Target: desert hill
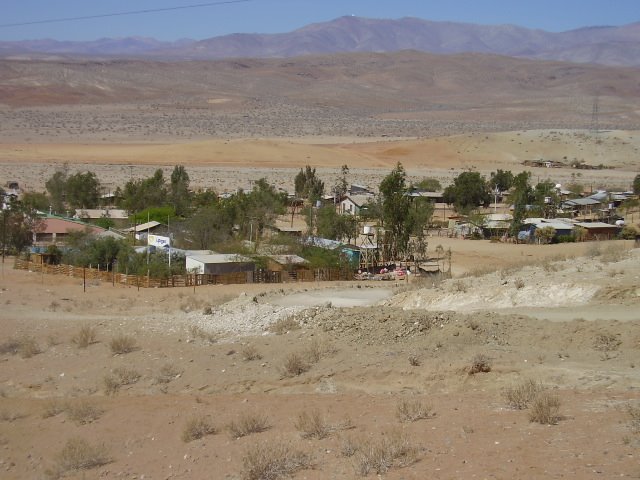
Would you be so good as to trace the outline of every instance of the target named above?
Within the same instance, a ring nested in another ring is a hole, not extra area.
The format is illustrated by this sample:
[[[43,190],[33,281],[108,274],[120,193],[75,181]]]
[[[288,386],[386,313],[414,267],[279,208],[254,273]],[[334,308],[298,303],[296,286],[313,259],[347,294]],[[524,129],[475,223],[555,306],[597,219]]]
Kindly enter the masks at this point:
[[[637,129],[640,122],[638,69],[528,60],[481,54],[435,55],[413,51],[393,53],[364,53],[312,56],[289,59],[239,59],[204,62],[162,62],[135,60],[83,61],[0,61],[0,112],[6,137],[48,130],[55,123],[69,142],[95,132],[118,132],[121,139],[206,138],[225,136],[279,137],[292,135],[391,136],[402,137],[439,135],[471,130],[500,131],[522,128],[591,128],[594,101],[599,102],[599,128]],[[38,107],[38,111],[24,109]]]

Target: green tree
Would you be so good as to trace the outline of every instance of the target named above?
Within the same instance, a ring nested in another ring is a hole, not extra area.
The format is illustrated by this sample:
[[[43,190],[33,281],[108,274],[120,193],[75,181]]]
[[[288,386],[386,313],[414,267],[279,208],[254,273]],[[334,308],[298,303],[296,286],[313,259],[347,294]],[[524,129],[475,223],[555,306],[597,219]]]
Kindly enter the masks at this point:
[[[333,205],[325,205],[316,210],[316,223],[317,235],[321,237],[336,240],[341,240],[346,239],[347,243],[357,235],[357,219],[352,215],[338,213]]]
[[[491,172],[490,178],[488,184],[489,187],[492,191],[496,189],[501,192],[507,191],[512,187],[514,179],[514,175],[511,171],[498,169],[496,172]]]
[[[44,192],[24,192],[21,200],[23,205],[29,209],[42,211],[44,212],[48,211],[50,204],[49,198],[47,196]]]
[[[445,189],[445,200],[448,203],[453,203],[457,211],[468,211],[476,208],[481,205],[488,205],[490,201],[490,196],[485,179],[477,172],[463,172],[454,179],[454,183]]]
[[[71,208],[76,208],[89,209],[94,208],[98,205],[100,198],[100,184],[96,176],[93,172],[89,172],[81,173],[79,172],[68,177],[66,181],[65,192],[66,190],[66,203]]]
[[[533,190],[530,183],[531,173],[529,172],[522,172],[514,177],[512,189],[510,198],[513,203],[513,218],[510,230],[512,236],[516,237],[522,226],[522,222],[526,216],[527,212],[527,206],[530,205],[534,197]]]
[[[301,169],[294,179],[295,194],[299,197],[309,199],[312,203],[321,198],[324,193],[324,183],[316,176],[316,170],[308,165],[303,169]]]
[[[633,184],[633,191],[635,195],[640,195],[640,174],[638,174],[634,177]]]
[[[199,249],[212,249],[215,244],[223,242],[231,238],[233,233],[234,218],[231,209],[226,209],[222,203],[215,204],[197,209],[196,213],[185,222],[186,235],[191,245]]]
[[[551,243],[556,233],[554,228],[550,226],[540,228],[535,230],[535,235],[541,244],[547,244]]]
[[[260,238],[266,225],[272,223],[276,216],[286,213],[287,197],[286,192],[279,192],[263,178],[254,183],[254,187],[250,193],[246,194],[242,193],[237,196],[240,203],[236,205],[236,221],[240,224],[242,232],[246,235],[253,232],[255,238]]]
[[[33,243],[33,234],[42,231],[44,225],[42,219],[36,214],[35,210],[27,206],[16,200],[7,205],[0,211],[1,215],[0,220],[0,238],[2,241],[3,255],[8,251],[12,251],[16,253],[20,253]]]
[[[410,230],[410,234],[421,237],[424,233],[424,229],[430,224],[435,208],[435,206],[433,202],[426,198],[413,198],[412,203],[410,207],[408,223]]]
[[[152,177],[145,179],[131,180],[125,184],[120,202],[120,206],[130,212],[137,212],[152,207],[158,207],[166,205],[168,201],[167,189],[162,169],[157,169]]]
[[[383,179],[379,187],[382,204],[382,222],[385,232],[385,239],[384,243],[388,246],[386,254],[387,258],[397,258],[406,251],[410,234],[413,228],[410,222],[411,218],[410,209],[410,198],[407,194],[406,177],[406,173],[401,163],[398,162],[392,172]]]
[[[348,191],[348,184],[347,177],[349,173],[349,168],[346,164],[341,167],[341,171],[340,175],[337,179],[333,189],[333,193],[337,199],[345,195]]]
[[[441,184],[436,178],[428,177],[418,182],[415,186],[420,190],[430,192],[437,192],[442,190]]]
[[[68,166],[65,164],[63,168],[55,172],[52,177],[45,182],[45,186],[49,194],[50,200],[50,204],[54,212],[62,212],[65,210],[66,186],[68,175]]]
[[[171,175],[170,186],[170,200],[177,216],[184,216],[187,212],[190,206],[191,199],[191,195],[189,191],[189,185],[190,181],[189,176],[184,167],[180,165],[176,165]]]

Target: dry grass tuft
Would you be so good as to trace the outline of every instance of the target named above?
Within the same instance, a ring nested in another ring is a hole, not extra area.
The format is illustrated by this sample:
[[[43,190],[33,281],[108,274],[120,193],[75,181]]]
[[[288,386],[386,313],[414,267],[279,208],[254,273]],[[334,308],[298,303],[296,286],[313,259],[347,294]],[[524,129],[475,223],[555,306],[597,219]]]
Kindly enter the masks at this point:
[[[247,345],[242,348],[241,352],[242,358],[246,361],[250,361],[262,359],[262,355],[257,348],[253,345]]]
[[[408,357],[409,364],[416,367],[421,365],[421,360],[419,355],[415,354],[410,354]]]
[[[626,409],[627,413],[630,418],[630,427],[633,432],[637,434],[640,433],[640,404],[636,405],[630,403],[626,405]]]
[[[289,443],[275,442],[265,442],[249,446],[243,457],[243,467],[242,480],[274,480],[280,478],[292,476],[296,472],[301,470],[310,469],[313,465],[311,456],[301,451],[294,448]]]
[[[30,358],[42,352],[42,351],[34,337],[30,336],[23,336],[18,339],[18,352],[22,358]]]
[[[172,363],[165,363],[160,369],[158,373],[154,378],[154,383],[159,384],[167,384],[181,375],[182,371]]]
[[[278,335],[286,334],[290,331],[299,329],[300,325],[298,321],[293,317],[289,317],[280,319],[269,326],[269,331]]]
[[[211,435],[217,433],[217,430],[208,417],[202,416],[194,417],[188,420],[183,431],[181,438],[186,443],[199,439],[207,435]]]
[[[142,376],[136,370],[125,367],[119,367],[114,369],[112,374],[105,376],[103,380],[104,390],[107,395],[113,395],[119,391],[120,387],[136,383]]]
[[[82,400],[74,402],[70,402],[66,404],[65,411],[69,420],[70,420],[79,425],[83,425],[91,423],[100,418],[104,411],[104,410],[92,403],[86,400]]]
[[[471,375],[479,373],[487,373],[491,371],[491,363],[490,358],[483,354],[477,354],[472,360],[469,368],[468,369],[468,374]]]
[[[540,383],[531,379],[527,379],[517,384],[506,388],[503,392],[504,397],[510,407],[518,410],[522,410],[528,408],[530,404],[539,393],[544,390],[544,386]]]
[[[271,427],[268,419],[265,415],[258,413],[248,413],[242,415],[237,421],[233,421],[228,424],[227,428],[231,436],[236,439],[255,433],[259,433],[267,430]]]
[[[396,411],[396,415],[401,422],[413,422],[422,419],[426,419],[432,417],[432,407],[416,399],[412,401],[407,399],[403,399],[397,404]]]
[[[298,416],[294,424],[297,430],[300,431],[302,438],[309,438],[322,439],[327,437],[332,433],[333,428],[319,410],[314,410],[311,412],[303,411]]]
[[[53,417],[59,414],[64,412],[67,408],[67,404],[63,401],[57,399],[53,399],[46,402],[42,415],[42,418],[48,418]]]
[[[134,351],[138,349],[137,343],[134,337],[129,335],[121,334],[111,339],[109,345],[111,350],[113,354],[126,354]]]
[[[409,466],[417,462],[419,458],[420,449],[409,440],[405,433],[396,430],[389,432],[384,432],[380,439],[368,441],[358,448],[358,458],[355,466],[357,474],[365,476],[372,472],[379,475],[386,474],[392,467],[401,468]]]
[[[89,325],[85,325],[80,328],[80,330],[72,337],[71,341],[79,348],[86,348],[90,345],[96,342],[96,328]]]
[[[322,358],[335,353],[336,350],[330,343],[327,339],[320,339],[316,337],[312,341],[308,348],[304,350],[303,355],[308,364],[314,364],[319,362]]]
[[[22,413],[22,412],[3,409],[4,410],[0,410],[0,422],[5,422],[10,423],[15,421],[26,417],[26,414]]]
[[[304,411],[299,414],[294,424],[296,428],[300,433],[302,437],[307,439],[309,438],[322,439],[328,437],[334,432],[341,430],[345,430],[353,428],[353,425],[350,419],[345,419],[342,423],[334,424],[329,423],[327,419],[317,409],[310,412]]]
[[[612,352],[614,352],[620,347],[621,341],[616,335],[608,334],[598,334],[594,341],[594,348],[602,353],[602,360],[607,360],[612,358]]]
[[[218,340],[217,336],[213,333],[205,331],[203,328],[197,325],[189,325],[189,334],[192,340],[196,340],[199,339],[205,341],[206,343],[213,344],[217,342]]]
[[[87,470],[113,462],[104,445],[93,445],[81,438],[73,438],[68,440],[63,448],[56,457],[56,466],[54,470],[48,472],[50,476],[58,478],[66,472],[74,470]]]
[[[561,403],[558,396],[547,391],[542,391],[534,398],[530,406],[529,419],[532,422],[549,425],[556,425],[561,418],[559,412]]]
[[[296,352],[292,352],[286,357],[282,367],[282,374],[287,377],[292,377],[300,375],[308,371],[310,367],[301,354]]]

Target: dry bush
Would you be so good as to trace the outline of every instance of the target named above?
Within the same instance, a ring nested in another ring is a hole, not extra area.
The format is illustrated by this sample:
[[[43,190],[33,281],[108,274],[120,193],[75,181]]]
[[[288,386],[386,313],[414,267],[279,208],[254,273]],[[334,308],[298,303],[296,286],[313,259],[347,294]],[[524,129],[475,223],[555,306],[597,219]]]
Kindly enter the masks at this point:
[[[57,477],[61,476],[66,472],[73,470],[86,470],[110,463],[112,459],[108,453],[105,445],[92,445],[87,441],[81,438],[73,438],[68,440],[63,448],[56,457],[56,467],[54,471]]]
[[[79,401],[66,403],[65,413],[70,420],[79,425],[83,425],[91,423],[99,418],[104,412],[104,410],[92,403],[86,400],[81,400]]]
[[[57,415],[64,412],[67,408],[67,403],[57,399],[53,399],[46,402],[44,408],[42,415],[42,418],[49,418]]]
[[[598,256],[602,255],[602,252],[599,243],[595,242],[597,243],[591,243],[587,249],[585,255],[590,258],[600,257]]]
[[[109,345],[111,350],[113,354],[126,354],[134,351],[138,348],[137,343],[135,338],[129,335],[121,334],[111,339]]]
[[[179,376],[182,372],[172,363],[165,363],[160,369],[158,374],[154,378],[154,382],[157,384],[167,384]]]
[[[412,401],[404,398],[403,400],[399,401],[396,407],[396,415],[401,422],[411,422],[432,417],[432,407],[416,399]]]
[[[348,436],[341,439],[340,444],[340,452],[343,457],[349,458],[355,455],[359,450],[361,441],[360,443],[352,437]]]
[[[421,360],[418,354],[410,354],[408,357],[409,364],[412,366],[420,366],[421,364]]]
[[[189,333],[192,340],[200,339],[208,343],[212,344],[217,342],[217,336],[213,333],[207,332],[201,327],[197,325],[189,325]]]
[[[18,338],[17,341],[17,353],[23,358],[30,358],[42,352],[35,338],[31,336],[26,335]]]
[[[278,335],[286,334],[290,331],[295,330],[300,328],[299,322],[293,317],[285,317],[287,318],[282,318],[273,323],[269,327],[269,331]]]
[[[602,263],[611,263],[618,262],[623,260],[628,256],[628,252],[624,245],[610,245],[602,252],[601,259]]]
[[[86,348],[90,345],[96,342],[96,330],[93,326],[85,325],[80,328],[80,330],[72,337],[71,341],[79,348]]]
[[[607,360],[611,358],[611,352],[615,351],[620,347],[621,341],[616,335],[608,334],[598,334],[594,341],[594,348],[602,353],[602,359]]]
[[[126,367],[118,367],[113,370],[114,374],[119,381],[121,385],[128,385],[136,383],[141,377],[140,373],[134,369]]]
[[[558,396],[548,391],[542,391],[534,398],[530,405],[529,418],[530,421],[542,424],[552,425],[556,424],[560,419],[559,411],[561,403]]]
[[[103,378],[103,383],[105,394],[110,395],[116,394],[122,386],[136,383],[140,379],[141,375],[136,370],[125,367],[119,367],[113,370],[113,374],[107,375]]]
[[[247,345],[242,348],[241,353],[242,356],[245,361],[250,361],[262,359],[262,355],[254,345]]]
[[[0,344],[0,354],[4,355],[9,354],[14,355],[18,353],[19,347],[19,341],[14,338],[10,338]]]
[[[529,405],[540,392],[544,390],[544,386],[542,384],[531,379],[526,379],[518,384],[508,387],[503,391],[503,395],[509,406],[512,408],[520,410],[528,408]]]
[[[468,369],[468,374],[471,375],[478,373],[487,373],[491,371],[491,363],[490,358],[483,354],[478,354],[473,357],[470,367]]]
[[[466,283],[460,280],[456,280],[451,284],[451,288],[454,293],[466,293],[468,289],[468,287]]]
[[[230,434],[234,438],[240,438],[255,433],[259,433],[268,430],[270,426],[268,419],[265,415],[258,413],[248,413],[242,415],[237,421],[233,421],[228,424],[227,428]]]
[[[300,375],[308,371],[310,367],[301,354],[296,352],[292,352],[286,357],[282,367],[282,374],[287,377],[292,377]]]
[[[481,325],[479,321],[475,319],[469,318],[465,323],[471,330],[475,331],[479,329]]]
[[[103,388],[106,395],[115,395],[119,390],[121,385],[116,377],[112,375],[105,375],[103,378]]]
[[[183,431],[181,438],[186,443],[199,439],[207,435],[211,435],[217,433],[217,430],[208,417],[202,416],[194,417],[188,420]]]
[[[365,476],[372,472],[381,475],[387,472],[394,467],[400,468],[412,465],[418,461],[420,450],[417,446],[411,443],[405,433],[396,430],[389,432],[385,432],[378,440],[369,440],[357,449],[359,454],[355,466],[357,474]]]
[[[314,410],[311,412],[303,411],[298,416],[294,424],[296,428],[300,433],[303,438],[311,438],[320,439],[328,437],[332,433],[333,429],[332,425],[328,423],[325,417],[321,414],[319,410]]]
[[[23,413],[18,411],[4,410],[0,410],[0,421],[2,422],[6,422],[10,423],[22,418],[26,417],[26,414]]]
[[[520,289],[524,288],[525,284],[524,280],[520,278],[518,278],[514,280],[514,286],[517,288],[515,289]]]
[[[337,431],[353,428],[353,425],[350,419],[345,419],[342,423],[332,424],[321,414],[319,410],[315,409],[310,412],[304,411],[299,414],[294,424],[296,428],[300,433],[303,438],[311,438],[320,439],[325,438]]]
[[[308,348],[304,350],[303,354],[305,359],[307,363],[312,364],[317,363],[320,359],[336,352],[336,350],[330,343],[327,339],[322,339],[314,338]]]
[[[636,405],[630,403],[626,405],[626,409],[627,413],[630,418],[630,426],[631,430],[635,433],[640,433],[640,404]]]
[[[266,442],[262,443],[257,443],[249,446],[242,459],[243,467],[242,480],[273,480],[290,476],[300,470],[310,469],[313,465],[311,456],[299,450],[297,450],[287,443],[277,442]]]

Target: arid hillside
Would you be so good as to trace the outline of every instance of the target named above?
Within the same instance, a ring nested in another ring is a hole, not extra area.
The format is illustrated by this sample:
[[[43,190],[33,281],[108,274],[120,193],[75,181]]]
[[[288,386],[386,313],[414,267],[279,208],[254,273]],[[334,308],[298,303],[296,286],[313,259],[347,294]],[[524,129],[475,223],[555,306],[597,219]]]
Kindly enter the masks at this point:
[[[125,60],[101,61],[0,61],[0,111],[5,139],[18,138],[38,142],[43,134],[56,135],[68,142],[92,139],[146,141],[171,138],[184,140],[216,137],[277,136],[306,136],[403,137],[434,136],[471,131],[497,131],[538,128],[593,128],[596,104],[598,128],[637,129],[640,124],[639,69],[524,60],[480,54],[442,56],[408,51],[390,54],[361,53],[303,57],[288,59],[242,59],[205,62],[160,62]]]
[[[5,263],[0,279],[3,320],[0,325],[0,477],[8,479],[158,478],[187,479],[215,478],[250,480],[273,478],[340,479],[367,478],[407,479],[498,478],[635,478],[639,475],[640,406],[638,402],[640,333],[638,273],[640,250],[623,241],[592,244],[518,245],[443,238],[445,248],[452,247],[455,279],[439,282],[429,277],[407,281],[207,286],[192,288],[143,289],[90,281],[85,293],[79,279],[15,270]]]

